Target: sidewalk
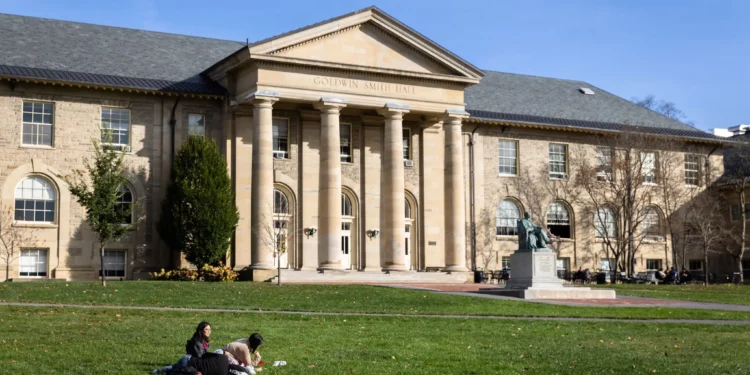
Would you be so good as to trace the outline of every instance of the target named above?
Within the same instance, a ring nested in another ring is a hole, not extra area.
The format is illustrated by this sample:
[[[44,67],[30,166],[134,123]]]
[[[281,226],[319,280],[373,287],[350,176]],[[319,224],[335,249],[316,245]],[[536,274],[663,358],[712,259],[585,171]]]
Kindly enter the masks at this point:
[[[622,296],[618,296],[613,300],[531,300],[526,302],[573,306],[623,307],[647,307],[658,308],[662,307],[692,309],[716,310],[729,311],[750,312],[750,306],[746,305],[739,305],[699,302],[642,297]],[[476,293],[479,289],[497,288],[502,286],[494,284],[394,284],[380,286],[399,288],[421,290],[427,290],[438,293],[485,298],[524,301],[517,298]]]

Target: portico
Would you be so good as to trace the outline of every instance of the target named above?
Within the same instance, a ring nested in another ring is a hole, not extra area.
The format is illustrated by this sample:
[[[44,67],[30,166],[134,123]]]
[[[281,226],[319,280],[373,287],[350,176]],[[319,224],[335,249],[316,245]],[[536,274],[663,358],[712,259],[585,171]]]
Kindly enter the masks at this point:
[[[288,200],[296,202],[286,238],[290,269],[326,271],[407,271],[438,267],[450,272],[466,272],[466,252],[462,120],[466,116],[463,89],[478,82],[483,72],[374,9],[249,45],[207,70],[211,77],[230,88],[229,106],[233,115],[228,125],[235,136],[230,141],[238,202],[248,202],[251,207],[239,207],[241,219],[234,244],[235,264],[241,268],[243,259],[257,280],[271,274],[276,243],[263,240],[263,229],[273,216],[274,186],[289,185],[286,190],[298,196]],[[357,200],[357,229],[342,220],[342,188]],[[276,129],[274,118],[286,118],[287,129]],[[290,152],[276,152],[284,143]],[[279,141],[280,134],[289,134],[288,139]],[[341,239],[343,227],[348,239]],[[250,260],[241,253],[251,252]],[[244,148],[252,148],[251,157]],[[415,197],[410,204],[407,195]]]

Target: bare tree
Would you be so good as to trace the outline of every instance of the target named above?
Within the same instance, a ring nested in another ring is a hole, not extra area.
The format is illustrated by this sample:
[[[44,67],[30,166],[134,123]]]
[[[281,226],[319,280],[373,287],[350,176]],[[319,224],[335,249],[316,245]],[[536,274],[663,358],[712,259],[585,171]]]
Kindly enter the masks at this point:
[[[19,258],[23,248],[34,247],[36,244],[36,231],[34,228],[15,225],[14,209],[10,206],[0,206],[0,259],[4,261],[6,265],[6,276],[5,281],[10,280],[10,264]]]
[[[261,217],[262,222],[255,226],[255,232],[262,244],[271,251],[276,263],[277,269],[277,285],[281,286],[281,270],[282,256],[287,254],[289,244],[295,237],[296,230],[294,209],[290,205],[285,196],[284,198],[274,199],[275,203],[273,209],[265,211],[273,213],[268,217]]]
[[[716,252],[722,247],[726,248],[724,241],[729,235],[731,231],[726,225],[722,210],[723,205],[719,195],[713,190],[709,190],[691,200],[687,207],[688,214],[685,229],[688,244],[692,245],[700,249],[703,256],[704,270],[704,282],[707,286],[709,281],[708,270],[709,253]]]
[[[669,118],[683,123],[690,126],[695,127],[694,123],[687,121],[687,117],[683,111],[677,108],[674,103],[659,99],[656,99],[654,95],[648,95],[641,99],[635,98],[631,99],[635,104],[660,114]]]
[[[634,129],[625,129],[618,134],[600,137],[597,142],[595,162],[591,162],[590,153],[583,149],[572,162],[578,174],[575,181],[590,206],[589,214],[593,215],[595,228],[608,257],[610,252],[614,258],[616,271],[622,270],[631,276],[633,272],[633,266],[637,252],[644,240],[651,234],[643,225],[648,217],[648,208],[654,200],[656,185],[659,179],[657,142],[654,137]]]
[[[730,256],[735,259],[740,279],[740,283],[744,281],[742,265],[747,239],[747,220],[750,220],[750,212],[748,212],[747,199],[747,189],[750,188],[750,143],[744,139],[740,143],[726,152],[724,156],[725,160],[725,171],[724,175],[719,183],[720,186],[728,188],[732,195],[739,203],[739,213],[740,225],[732,236],[734,244],[725,247]]]

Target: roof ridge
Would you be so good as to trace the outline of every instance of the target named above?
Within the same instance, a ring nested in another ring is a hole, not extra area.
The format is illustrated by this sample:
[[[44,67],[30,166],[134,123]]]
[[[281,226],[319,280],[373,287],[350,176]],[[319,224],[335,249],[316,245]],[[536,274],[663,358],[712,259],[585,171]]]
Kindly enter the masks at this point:
[[[562,81],[580,83],[592,85],[584,81],[571,79],[551,77],[537,75],[518,73],[507,72],[499,71],[488,69],[481,69],[482,71],[487,72],[505,74],[519,76],[548,79]]]
[[[108,28],[126,30],[140,32],[159,34],[177,36],[210,40],[225,42],[231,42],[244,45],[246,42],[224,39],[200,36],[174,33],[159,31],[142,29],[138,29],[130,27],[116,26],[76,21],[58,19],[43,17],[39,17],[7,13],[0,13],[0,16],[7,16],[33,19],[46,21],[82,25],[104,27]]]

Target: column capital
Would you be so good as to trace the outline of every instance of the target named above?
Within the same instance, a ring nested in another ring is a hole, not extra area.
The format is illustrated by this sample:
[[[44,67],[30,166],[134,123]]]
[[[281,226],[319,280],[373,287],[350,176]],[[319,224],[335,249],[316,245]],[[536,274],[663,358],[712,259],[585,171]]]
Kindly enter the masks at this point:
[[[407,105],[396,103],[386,103],[384,107],[377,110],[377,113],[385,117],[402,118],[403,114],[408,113],[411,108]]]
[[[260,104],[272,104],[280,99],[280,93],[272,91],[262,90],[257,90],[252,92],[244,97],[243,102],[251,102],[255,105]]]
[[[471,115],[464,110],[456,109],[449,109],[444,113],[445,121],[448,123],[461,123],[462,120],[469,117]]]
[[[346,107],[346,100],[341,98],[329,97],[322,97],[319,102],[315,103],[313,107],[318,110],[325,113],[339,113],[340,109]]]

